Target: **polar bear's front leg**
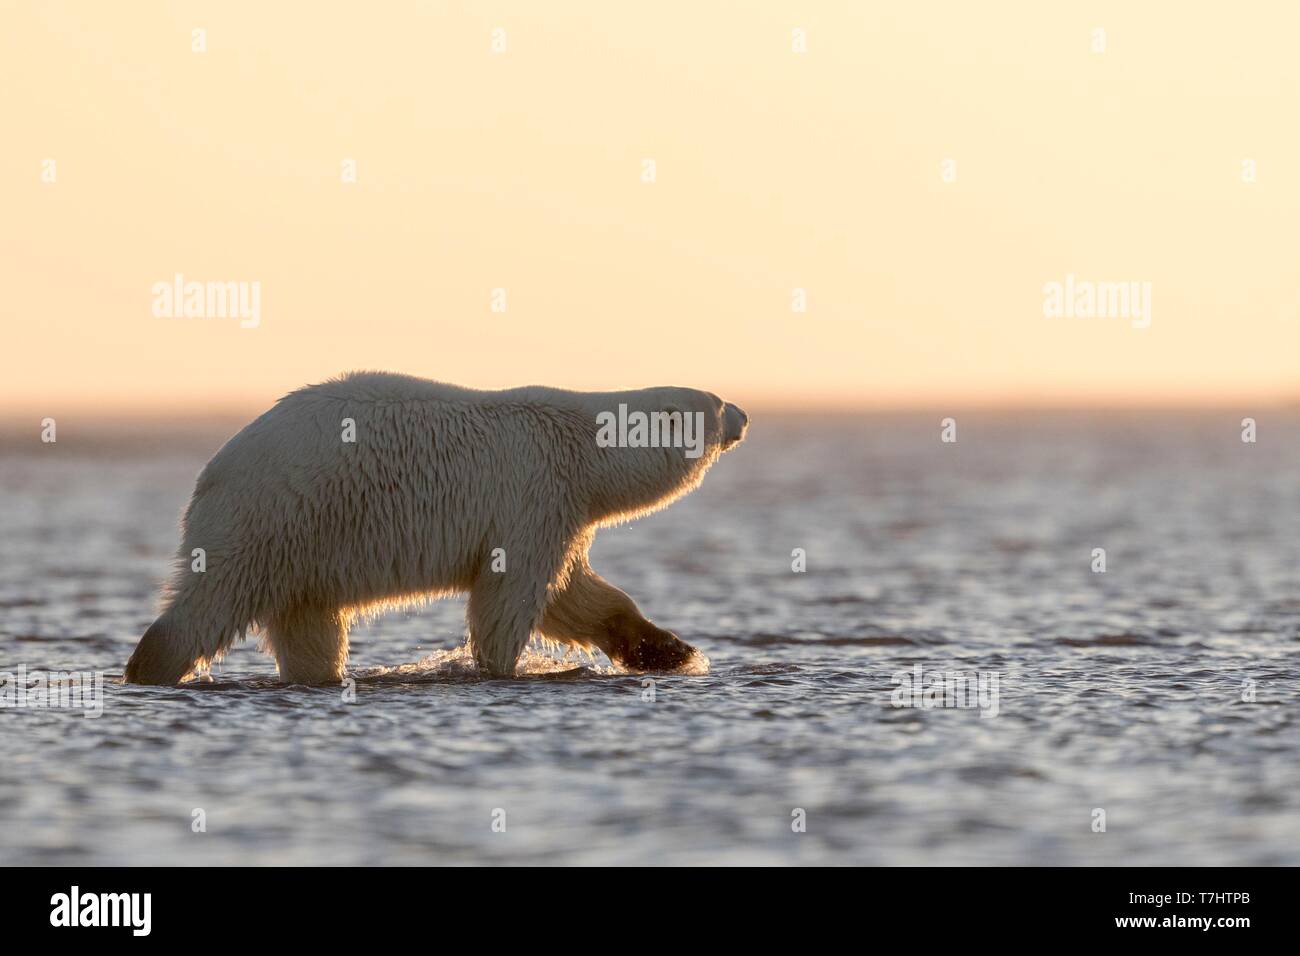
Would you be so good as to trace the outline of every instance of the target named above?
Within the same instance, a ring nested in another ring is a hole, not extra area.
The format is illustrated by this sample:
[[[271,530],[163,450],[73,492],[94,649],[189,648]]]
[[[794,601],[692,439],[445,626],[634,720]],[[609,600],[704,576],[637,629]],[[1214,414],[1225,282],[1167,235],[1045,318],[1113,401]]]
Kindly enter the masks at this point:
[[[514,675],[516,663],[541,619],[549,579],[547,575],[512,568],[503,572],[482,571],[470,591],[467,610],[470,646],[481,672],[490,677],[510,677]]]
[[[584,560],[573,569],[565,587],[552,595],[541,624],[541,630],[549,638],[585,647],[596,646],[615,663],[630,670],[641,671],[673,670],[685,664],[695,653],[695,649],[668,630],[660,628],[643,616],[633,600],[624,592],[610,584],[593,571]]]

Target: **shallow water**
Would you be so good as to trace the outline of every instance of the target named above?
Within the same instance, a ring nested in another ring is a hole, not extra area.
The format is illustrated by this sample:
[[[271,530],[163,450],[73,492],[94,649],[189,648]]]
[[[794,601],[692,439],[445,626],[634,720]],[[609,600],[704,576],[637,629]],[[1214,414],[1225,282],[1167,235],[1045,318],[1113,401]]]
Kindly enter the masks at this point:
[[[661,514],[598,535],[592,564],[711,660],[707,674],[641,677],[616,673],[605,660],[563,660],[531,651],[523,679],[480,682],[461,650],[463,603],[448,601],[383,617],[353,632],[354,703],[337,688],[282,687],[251,641],[215,669],[211,683],[170,690],[119,685],[122,665],[148,623],[176,540],[176,521],[199,467],[232,429],[208,429],[162,438],[63,425],[56,446],[6,434],[0,458],[0,671],[105,670],[103,716],[67,710],[0,709],[0,863],[327,864],[513,862],[560,863],[1209,864],[1300,863],[1300,416],[1260,413],[1260,442],[1240,443],[1242,414],[960,415],[957,444],[940,443],[938,416],[756,417],[748,442],[722,459],[698,491]],[[896,674],[921,665],[924,672],[997,674],[997,708],[893,707]],[[1092,573],[1093,548],[1106,548],[1106,573]],[[807,572],[792,573],[792,549],[806,550]],[[806,833],[791,829],[796,807],[806,814]]]

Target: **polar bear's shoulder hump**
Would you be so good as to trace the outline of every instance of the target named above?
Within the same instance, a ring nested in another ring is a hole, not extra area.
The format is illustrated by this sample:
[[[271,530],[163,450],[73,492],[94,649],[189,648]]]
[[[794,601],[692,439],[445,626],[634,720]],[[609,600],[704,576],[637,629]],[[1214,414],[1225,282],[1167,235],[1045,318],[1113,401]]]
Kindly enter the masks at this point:
[[[285,396],[286,400],[323,398],[351,402],[408,402],[415,401],[477,405],[505,403],[572,405],[579,394],[541,386],[530,386],[501,390],[486,390],[470,388],[410,375],[371,371],[353,371],[320,383],[304,387]]]

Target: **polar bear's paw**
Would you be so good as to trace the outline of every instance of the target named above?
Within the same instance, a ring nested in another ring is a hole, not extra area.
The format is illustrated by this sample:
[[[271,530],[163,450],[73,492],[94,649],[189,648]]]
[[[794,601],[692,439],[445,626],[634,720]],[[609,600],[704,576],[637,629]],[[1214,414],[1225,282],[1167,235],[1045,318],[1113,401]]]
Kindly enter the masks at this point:
[[[697,649],[681,640],[673,633],[642,621],[625,628],[610,628],[616,636],[614,646],[610,648],[609,655],[614,664],[625,670],[635,672],[675,672],[692,670],[702,661],[707,670],[707,661]]]

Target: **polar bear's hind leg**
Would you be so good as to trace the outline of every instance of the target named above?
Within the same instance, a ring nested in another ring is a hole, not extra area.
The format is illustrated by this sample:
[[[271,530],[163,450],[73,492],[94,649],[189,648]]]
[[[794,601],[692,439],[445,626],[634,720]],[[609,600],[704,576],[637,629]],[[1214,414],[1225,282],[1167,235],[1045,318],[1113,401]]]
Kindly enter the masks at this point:
[[[174,685],[196,671],[202,670],[223,653],[235,636],[234,626],[202,625],[180,604],[174,604],[159,616],[143,635],[125,668],[124,679],[127,683],[154,685]]]
[[[308,605],[301,605],[272,616],[267,627],[266,641],[270,651],[275,656],[281,680],[287,684],[319,685],[342,682],[348,657],[348,614],[340,610]]]

